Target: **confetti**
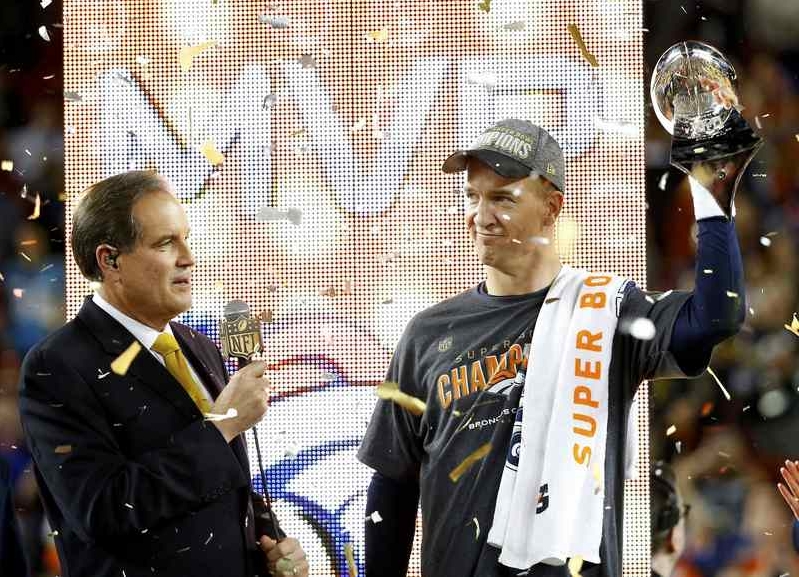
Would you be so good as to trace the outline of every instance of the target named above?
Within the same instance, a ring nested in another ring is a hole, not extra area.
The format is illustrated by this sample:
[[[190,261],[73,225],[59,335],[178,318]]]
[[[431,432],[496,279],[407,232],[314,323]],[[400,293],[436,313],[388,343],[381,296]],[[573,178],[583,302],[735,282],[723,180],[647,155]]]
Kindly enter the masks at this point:
[[[68,454],[72,452],[72,445],[60,445],[55,448],[55,454]]]
[[[491,1],[493,0],[482,0],[478,2],[478,9],[486,13],[489,13],[491,8]]]
[[[516,21],[503,25],[503,28],[510,31],[521,31],[525,30],[526,26],[526,21]]]
[[[135,508],[130,504],[128,503],[124,503],[124,506],[132,510],[133,509]]]
[[[656,331],[654,323],[649,319],[644,317],[634,319],[630,324],[629,329],[629,334],[634,338],[641,340],[651,340],[655,337]]]
[[[770,247],[772,242],[771,239],[766,236],[762,236],[760,239],[760,244],[766,247]]]
[[[17,298],[22,298],[24,294],[24,289],[20,288],[13,288],[12,291],[13,296]]]
[[[731,298],[737,298],[739,297],[738,293],[731,291],[726,291],[726,295]]]
[[[208,544],[213,538],[213,532],[211,532],[209,536],[205,542],[204,541],[204,545],[208,545]]]
[[[101,380],[106,377],[110,374],[110,371],[108,372],[103,373],[101,369],[98,368],[98,380]]]
[[[669,173],[665,172],[660,178],[659,182],[658,187],[661,191],[665,191],[669,175]]]
[[[40,2],[40,6],[44,9],[52,3],[52,0],[41,0]]]
[[[669,426],[666,432],[666,436],[670,436],[672,435],[676,432],[677,428],[676,426],[672,424],[672,425]]]
[[[583,560],[581,556],[576,556],[570,558],[568,562],[568,569],[571,577],[581,577],[581,571],[583,564]]]
[[[274,94],[269,94],[264,97],[264,99],[262,107],[264,109],[271,107],[278,101],[278,95]]]
[[[377,396],[382,399],[391,401],[404,408],[413,414],[418,415],[423,414],[426,409],[425,402],[400,390],[398,383],[392,382],[385,382],[377,386],[376,392]]]
[[[192,66],[194,58],[203,52],[217,45],[217,41],[208,41],[197,45],[184,47],[180,49],[178,58],[181,69],[186,73]]]
[[[703,417],[707,417],[712,411],[715,405],[711,402],[705,402],[705,404],[704,402],[700,411],[700,415]]]
[[[0,170],[5,171],[11,172],[12,171],[14,166],[13,160],[2,160],[0,163]]]
[[[731,398],[729,393],[716,375],[712,368],[708,366],[706,370],[714,379],[722,391],[728,402]]]
[[[357,568],[355,563],[354,552],[353,547],[351,543],[346,543],[344,546],[344,552],[348,569],[348,573],[349,577],[357,577]]]
[[[200,148],[200,151],[213,166],[216,166],[223,163],[225,159],[224,155],[219,151],[211,140],[206,140]]]
[[[70,102],[79,102],[83,101],[83,96],[79,93],[75,91],[71,91],[65,90],[64,95],[65,101]]]
[[[262,207],[257,216],[256,217],[257,219],[265,222],[288,221],[297,226],[301,223],[302,217],[302,210],[294,208],[284,209],[279,209],[272,207]]]
[[[369,515],[369,516],[365,519],[370,520],[374,523],[379,523],[383,520],[381,515],[380,515],[379,511],[375,511]]]
[[[266,14],[259,15],[259,21],[264,24],[266,24],[276,29],[287,29],[290,25],[290,19],[286,16],[274,16]]]
[[[111,363],[110,367],[113,372],[118,375],[125,375],[127,372],[131,364],[142,348],[140,343],[135,339],[126,350],[121,354]]]
[[[675,448],[678,454],[680,454],[682,446],[681,445],[681,441],[676,441],[675,444]]]
[[[452,482],[457,482],[464,473],[469,470],[472,466],[490,453],[491,449],[491,444],[490,442],[483,445],[469,455],[449,473],[449,477]]]
[[[786,324],[784,326],[785,329],[791,332],[799,338],[799,320],[796,313],[794,313],[790,326]]]
[[[579,29],[576,24],[570,24],[568,27],[569,32],[580,50],[581,54],[592,67],[598,67],[599,64],[596,58],[588,50],[585,44]]]
[[[381,28],[383,29],[368,32],[366,36],[367,39],[373,42],[378,43],[387,42],[389,34],[387,27]]]
[[[479,540],[480,532],[480,527],[478,519],[474,516],[472,520],[474,522],[475,526],[475,541]]]
[[[206,421],[215,422],[223,421],[224,420],[234,418],[238,416],[238,411],[234,408],[229,408],[225,414],[208,413],[204,413],[204,417]]]
[[[40,196],[37,192],[34,202],[34,209],[31,215],[26,218],[29,220],[35,220],[39,218],[40,214],[41,202]]]
[[[712,269],[704,269],[703,272],[705,274],[713,274],[714,272],[714,270]]]
[[[41,38],[48,42],[50,41],[49,33],[48,32],[46,27],[42,25],[38,29],[38,33]]]
[[[317,61],[311,54],[305,54],[300,57],[299,62],[304,69],[312,69],[317,67]]]

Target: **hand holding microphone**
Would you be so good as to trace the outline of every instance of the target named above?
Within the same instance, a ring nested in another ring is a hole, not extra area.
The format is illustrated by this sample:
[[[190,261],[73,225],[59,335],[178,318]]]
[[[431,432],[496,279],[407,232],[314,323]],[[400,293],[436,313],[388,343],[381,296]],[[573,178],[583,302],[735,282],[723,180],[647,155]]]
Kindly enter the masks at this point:
[[[249,364],[238,370],[231,378],[229,382],[217,398],[211,410],[212,413],[224,415],[231,408],[235,409],[237,416],[215,422],[227,442],[257,424],[264,416],[269,405],[270,381],[263,377],[266,365],[262,360]]]

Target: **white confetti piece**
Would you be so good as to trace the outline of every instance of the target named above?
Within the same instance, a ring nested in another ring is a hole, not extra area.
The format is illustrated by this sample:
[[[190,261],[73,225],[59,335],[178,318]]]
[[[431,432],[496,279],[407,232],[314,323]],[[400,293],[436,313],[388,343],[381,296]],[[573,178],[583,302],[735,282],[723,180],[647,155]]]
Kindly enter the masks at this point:
[[[703,272],[704,274],[708,274],[709,275],[714,273],[714,270],[712,269],[704,269]]]
[[[50,39],[48,31],[46,27],[42,25],[38,29],[38,33],[41,38],[48,42],[50,41]]]
[[[44,9],[48,7],[52,2],[52,0],[41,0],[40,3],[41,8]]]
[[[729,393],[716,375],[712,368],[708,366],[706,370],[713,378],[722,391],[725,397],[728,401],[732,399]]]
[[[206,421],[217,422],[237,417],[238,413],[236,409],[231,407],[227,411],[225,414],[207,413],[203,414]]]
[[[672,425],[669,426],[666,432],[666,436],[670,436],[672,435],[676,432],[677,428],[676,426],[672,424]]]
[[[367,517],[367,520],[371,520],[374,524],[380,523],[383,519],[379,512],[377,510],[373,512]]]
[[[472,520],[475,525],[475,541],[479,540],[480,533],[480,529],[479,520],[475,517],[474,516]]]
[[[665,191],[669,175],[669,173],[668,172],[664,172],[661,176],[659,180],[658,188],[662,191]]]
[[[731,298],[737,298],[739,297],[738,293],[731,291],[726,291],[726,295]]]
[[[760,244],[763,246],[767,247],[771,246],[772,241],[771,240],[771,239],[766,236],[762,236],[761,238],[760,236]]]
[[[635,318],[630,324],[629,329],[630,335],[636,339],[648,341],[654,339],[656,332],[656,328],[653,322],[649,319],[645,317]]]

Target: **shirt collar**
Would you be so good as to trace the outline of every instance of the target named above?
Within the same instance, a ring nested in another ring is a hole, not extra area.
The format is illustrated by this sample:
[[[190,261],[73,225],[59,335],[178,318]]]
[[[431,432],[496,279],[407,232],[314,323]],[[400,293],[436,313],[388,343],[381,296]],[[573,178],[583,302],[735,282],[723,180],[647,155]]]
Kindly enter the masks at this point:
[[[95,292],[92,297],[94,303],[121,324],[147,349],[151,349],[161,332],[158,331],[130,317],[106,301],[99,293]],[[167,323],[163,332],[169,334],[173,334],[169,323]]]

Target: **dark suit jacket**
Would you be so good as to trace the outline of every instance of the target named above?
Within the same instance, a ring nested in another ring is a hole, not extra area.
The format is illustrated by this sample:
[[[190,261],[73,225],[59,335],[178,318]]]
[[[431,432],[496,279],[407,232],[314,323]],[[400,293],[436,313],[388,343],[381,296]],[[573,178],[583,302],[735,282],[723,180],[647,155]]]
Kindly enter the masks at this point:
[[[157,575],[188,577],[249,577],[266,573],[261,552],[257,550],[256,535],[272,533],[264,528],[268,514],[261,499],[251,492],[248,460],[241,436],[228,444],[214,424],[204,421],[197,406],[170,373],[147,351],[141,350],[123,377],[110,372],[109,364],[135,340],[130,332],[87,298],[76,318],[35,346],[24,359],[20,392],[20,412],[46,511],[53,530],[64,577],[150,577]],[[227,382],[227,373],[218,349],[207,337],[174,321],[171,326],[183,352],[214,398]]]
[[[11,577],[25,577],[29,574],[27,568],[23,550],[13,510],[10,469],[6,461],[0,456],[0,575]]]

